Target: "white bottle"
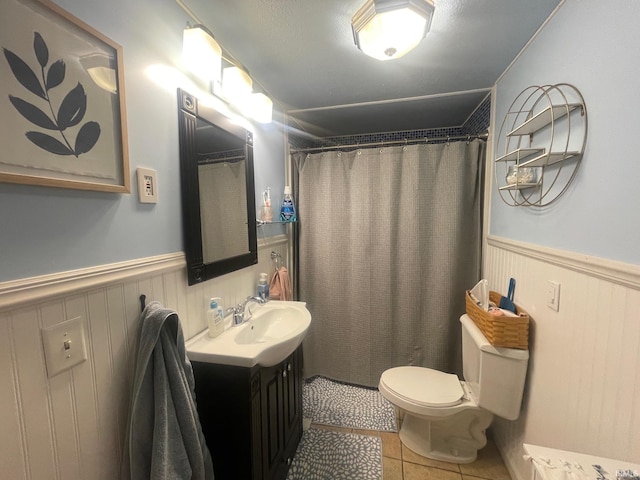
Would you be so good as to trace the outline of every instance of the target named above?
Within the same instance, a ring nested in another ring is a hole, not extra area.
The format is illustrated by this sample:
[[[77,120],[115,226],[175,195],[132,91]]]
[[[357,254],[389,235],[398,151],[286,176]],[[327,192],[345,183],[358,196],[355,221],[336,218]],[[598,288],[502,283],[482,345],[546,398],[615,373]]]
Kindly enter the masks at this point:
[[[257,285],[257,296],[261,297],[264,301],[269,300],[269,285],[267,279],[267,273],[260,273],[259,277],[259,281]]]
[[[223,308],[217,303],[221,300],[218,296],[210,299],[210,307],[207,312],[207,316],[208,332],[209,336],[213,338],[219,336],[224,330],[224,317]]]

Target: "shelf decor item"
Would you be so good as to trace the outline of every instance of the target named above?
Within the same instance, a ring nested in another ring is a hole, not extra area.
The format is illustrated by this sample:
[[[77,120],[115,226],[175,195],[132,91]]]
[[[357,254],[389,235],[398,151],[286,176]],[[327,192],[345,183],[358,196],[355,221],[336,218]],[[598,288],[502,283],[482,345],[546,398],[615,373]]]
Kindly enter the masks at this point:
[[[496,151],[504,151],[495,161],[495,177],[501,199],[509,205],[543,207],[548,205],[564,194],[575,177],[583,155],[587,132],[587,113],[584,99],[578,90],[572,85],[562,84],[528,87],[519,94],[508,109],[501,126]]]
[[[519,167],[516,165],[510,165],[508,169],[506,177],[506,181],[508,185],[512,185],[517,183],[521,185],[526,184],[530,184],[535,185],[535,172],[534,168],[530,167]]]
[[[0,113],[4,120],[0,129],[0,143],[4,146],[0,164],[0,181],[4,182],[110,192],[129,193],[130,189],[122,53],[120,46],[49,0],[3,0],[0,6],[0,44],[3,54],[0,58]]]

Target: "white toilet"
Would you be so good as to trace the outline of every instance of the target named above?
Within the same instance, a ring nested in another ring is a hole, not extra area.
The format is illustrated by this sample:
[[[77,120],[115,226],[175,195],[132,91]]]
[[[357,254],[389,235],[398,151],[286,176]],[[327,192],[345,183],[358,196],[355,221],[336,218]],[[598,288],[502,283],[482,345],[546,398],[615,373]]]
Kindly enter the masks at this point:
[[[513,421],[519,417],[529,355],[528,350],[493,347],[467,314],[460,318],[462,329],[463,373],[466,381],[462,381],[455,375],[421,367],[409,366],[392,368],[382,373],[379,384],[379,391],[387,400],[405,413],[399,435],[403,444],[414,452],[426,457],[454,463],[470,463],[476,460],[478,450],[486,445],[485,431],[492,422],[494,414]]]

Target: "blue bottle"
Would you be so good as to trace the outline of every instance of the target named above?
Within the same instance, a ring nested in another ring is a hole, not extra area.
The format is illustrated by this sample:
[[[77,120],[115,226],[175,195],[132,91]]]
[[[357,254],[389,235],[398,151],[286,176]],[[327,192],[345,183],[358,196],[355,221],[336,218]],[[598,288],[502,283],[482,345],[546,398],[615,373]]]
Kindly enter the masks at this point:
[[[296,222],[296,213],[291,192],[290,186],[285,186],[284,191],[284,197],[281,209],[280,216],[280,220],[284,222]]]

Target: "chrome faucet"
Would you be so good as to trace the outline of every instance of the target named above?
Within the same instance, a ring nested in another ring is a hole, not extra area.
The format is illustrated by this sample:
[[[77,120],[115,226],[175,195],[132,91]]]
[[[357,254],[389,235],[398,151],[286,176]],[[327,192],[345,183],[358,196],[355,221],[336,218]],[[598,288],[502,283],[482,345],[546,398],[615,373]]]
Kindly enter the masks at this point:
[[[261,305],[267,302],[264,298],[257,296],[248,296],[244,301],[229,309],[229,310],[233,310],[233,326],[238,326],[249,320],[251,317],[251,312],[249,308],[249,312],[250,314],[248,318],[245,318],[245,311],[248,305],[252,303],[257,303]]]

